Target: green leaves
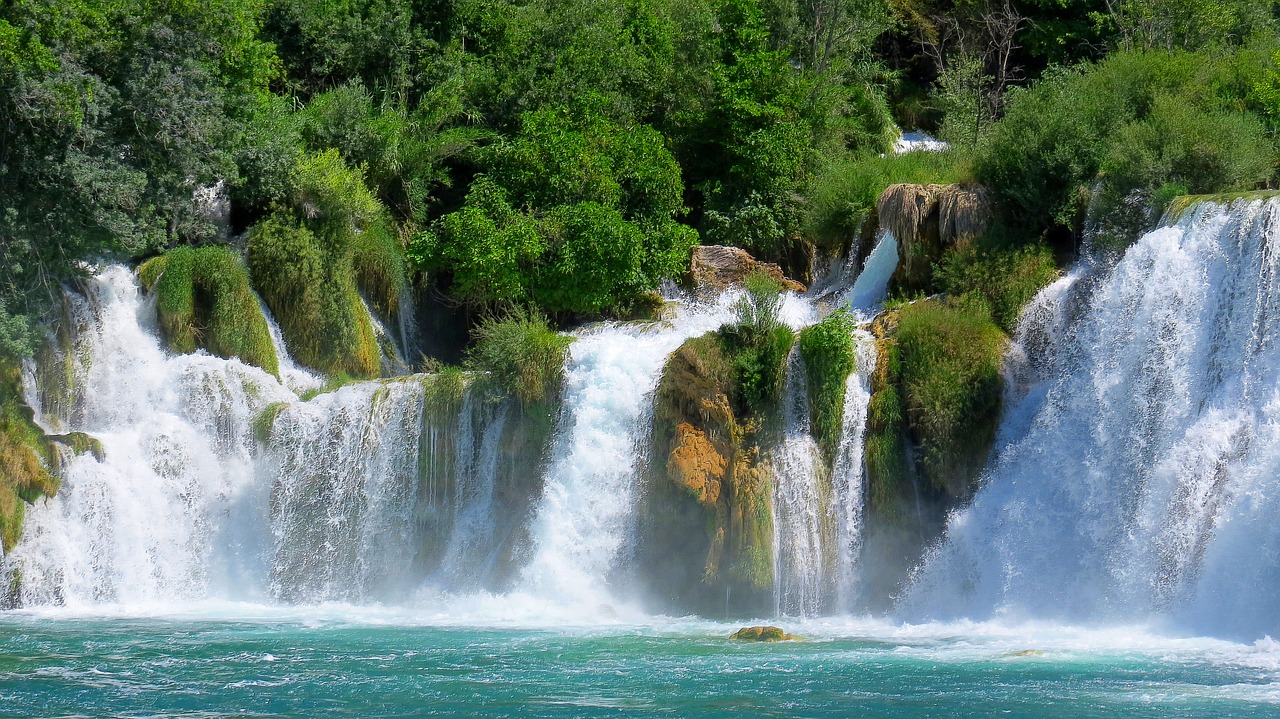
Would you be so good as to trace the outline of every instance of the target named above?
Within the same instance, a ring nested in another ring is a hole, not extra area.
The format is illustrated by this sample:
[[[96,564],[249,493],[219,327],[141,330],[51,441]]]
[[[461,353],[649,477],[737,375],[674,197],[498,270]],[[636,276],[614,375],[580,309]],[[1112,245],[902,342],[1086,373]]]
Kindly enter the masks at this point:
[[[483,152],[488,172],[475,178],[462,208],[445,216],[411,243],[408,256],[420,268],[449,274],[452,293],[473,303],[531,300],[546,311],[599,314],[656,287],[659,282],[680,272],[696,237],[673,222],[682,196],[679,169],[652,127],[622,127],[597,116],[579,116],[564,108],[550,108],[524,115],[520,134]]]

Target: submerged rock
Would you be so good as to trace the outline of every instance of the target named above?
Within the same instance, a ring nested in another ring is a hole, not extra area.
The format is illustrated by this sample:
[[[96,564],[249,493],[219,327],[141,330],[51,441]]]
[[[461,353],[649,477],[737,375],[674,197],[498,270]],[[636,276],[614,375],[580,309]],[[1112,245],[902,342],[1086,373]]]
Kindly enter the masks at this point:
[[[753,626],[742,628],[729,637],[731,640],[749,642],[766,642],[797,641],[801,638],[785,632],[781,628],[774,626]]]
[[[723,290],[734,284],[739,284],[749,275],[762,272],[768,275],[783,285],[784,289],[799,292],[805,291],[805,285],[786,277],[779,265],[757,260],[744,250],[736,247],[708,245],[694,247],[692,251],[689,274],[689,279],[695,287]]]

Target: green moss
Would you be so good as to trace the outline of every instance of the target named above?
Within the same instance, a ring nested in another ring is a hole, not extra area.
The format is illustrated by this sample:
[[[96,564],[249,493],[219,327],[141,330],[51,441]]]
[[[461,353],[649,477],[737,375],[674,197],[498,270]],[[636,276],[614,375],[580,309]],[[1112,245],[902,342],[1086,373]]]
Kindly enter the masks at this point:
[[[403,251],[399,240],[386,220],[375,223],[355,235],[352,242],[352,259],[356,282],[360,290],[376,311],[384,317],[394,317],[399,311],[399,297],[408,285]]]
[[[289,402],[275,402],[266,406],[254,419],[252,423],[252,428],[254,435],[258,442],[265,444],[269,442],[275,422],[281,411],[289,406]]]
[[[868,504],[873,511],[884,517],[895,518],[900,515],[901,500],[912,479],[912,469],[907,460],[905,414],[899,390],[901,367],[898,345],[895,335],[898,311],[883,314],[873,325],[872,330],[877,339],[877,364],[871,378],[872,395],[869,402],[864,452],[868,491]]]
[[[226,246],[207,245],[199,247],[179,246],[162,257],[149,260],[138,270],[142,284],[156,294],[160,327],[170,349],[176,352],[189,353],[201,348],[223,358],[235,357],[278,376],[278,362],[265,317],[250,287],[249,276],[240,258]]]
[[[1002,383],[1000,368],[1006,338],[980,302],[926,300],[912,304],[900,310],[897,335],[900,357],[901,387],[905,416],[921,450],[924,467],[934,486],[958,497],[968,496],[969,482],[983,466],[998,420]]]
[[[775,626],[755,626],[742,628],[730,636],[730,640],[741,641],[770,643],[784,641],[797,641],[801,639]]]
[[[1229,192],[1212,194],[1184,195],[1176,197],[1169,201],[1165,211],[1166,221],[1177,221],[1188,211],[1195,206],[1202,203],[1210,203],[1222,205],[1229,205],[1237,201],[1246,201],[1267,200],[1280,197],[1280,190],[1259,190],[1257,191]]]
[[[474,344],[467,350],[467,368],[488,373],[502,391],[528,405],[541,401],[552,401],[559,390],[572,337],[555,332],[544,317],[535,311],[513,308],[503,318],[489,317],[477,324],[473,331]]]
[[[55,455],[53,449],[39,427],[35,424],[31,410],[23,402],[20,368],[13,362],[0,360],[0,547],[5,552],[11,551],[20,539],[26,504],[34,503],[40,496],[53,496],[59,490],[59,482],[48,469],[53,466]]]
[[[854,371],[856,362],[853,334],[856,327],[853,317],[841,309],[820,322],[805,329],[800,336],[800,350],[805,362],[807,376],[811,426],[814,437],[830,463],[833,459],[842,433],[844,403],[848,376]]]
[[[100,440],[83,432],[72,432],[67,434],[47,436],[48,440],[61,444],[69,448],[75,455],[91,454],[100,462],[105,460],[105,450]]]
[[[343,373],[362,378],[376,377],[380,372],[380,356],[372,323],[357,290],[350,252],[330,236],[351,231],[344,225],[324,226],[318,234],[299,224],[286,214],[269,217],[250,230],[248,257],[252,281],[278,322],[290,353],[301,363],[327,374]]]
[[[461,367],[453,366],[443,366],[436,372],[424,378],[425,404],[430,408],[436,410],[437,416],[443,417],[452,415],[460,405],[464,397],[469,379],[467,374]]]

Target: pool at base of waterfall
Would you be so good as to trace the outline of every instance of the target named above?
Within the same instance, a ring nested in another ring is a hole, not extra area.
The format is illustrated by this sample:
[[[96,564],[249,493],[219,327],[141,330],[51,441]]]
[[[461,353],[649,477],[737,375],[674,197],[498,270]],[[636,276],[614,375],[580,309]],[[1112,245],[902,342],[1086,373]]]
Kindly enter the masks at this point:
[[[0,614],[0,717],[361,717],[366,719],[433,716],[553,717],[755,717],[1244,717],[1280,716],[1280,643],[1238,644],[1214,639],[1170,638],[1141,627],[1083,629],[1057,625],[947,624],[897,625],[870,619],[824,619],[783,624],[806,641],[760,644],[728,640],[737,625],[658,617],[571,627],[540,627],[525,623],[453,624],[440,614],[335,605],[306,609],[232,605],[147,617],[101,609],[91,616],[46,610]]]

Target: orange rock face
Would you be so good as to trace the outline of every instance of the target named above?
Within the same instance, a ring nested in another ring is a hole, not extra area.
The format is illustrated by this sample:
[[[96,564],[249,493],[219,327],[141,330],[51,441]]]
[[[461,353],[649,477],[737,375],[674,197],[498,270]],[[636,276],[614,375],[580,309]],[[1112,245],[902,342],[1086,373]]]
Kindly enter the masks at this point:
[[[676,429],[675,446],[668,460],[668,470],[673,482],[689,491],[703,504],[709,506],[715,505],[720,498],[721,482],[725,476],[727,461],[715,448],[705,432],[686,422],[680,422]]]

